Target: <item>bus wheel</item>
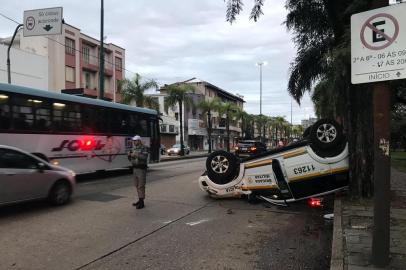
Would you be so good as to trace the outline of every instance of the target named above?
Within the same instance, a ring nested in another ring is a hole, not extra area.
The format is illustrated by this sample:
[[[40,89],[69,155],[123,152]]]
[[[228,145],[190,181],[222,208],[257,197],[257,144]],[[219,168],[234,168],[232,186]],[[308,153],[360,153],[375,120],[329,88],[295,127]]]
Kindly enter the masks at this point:
[[[50,193],[49,194],[49,200],[51,204],[59,206],[59,205],[63,205],[70,201],[71,194],[72,192],[70,184],[67,181],[63,180],[58,180],[51,189]]]

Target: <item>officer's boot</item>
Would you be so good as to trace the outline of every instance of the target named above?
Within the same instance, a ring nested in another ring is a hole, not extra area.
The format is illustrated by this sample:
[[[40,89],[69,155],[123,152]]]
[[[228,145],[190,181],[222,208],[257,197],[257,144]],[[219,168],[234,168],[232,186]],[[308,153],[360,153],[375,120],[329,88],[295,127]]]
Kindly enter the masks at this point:
[[[140,197],[138,205],[136,205],[136,209],[140,209],[144,208],[145,204],[144,206],[144,199],[141,199]]]
[[[138,206],[140,204],[140,200],[139,200],[136,202],[132,203],[133,206]]]

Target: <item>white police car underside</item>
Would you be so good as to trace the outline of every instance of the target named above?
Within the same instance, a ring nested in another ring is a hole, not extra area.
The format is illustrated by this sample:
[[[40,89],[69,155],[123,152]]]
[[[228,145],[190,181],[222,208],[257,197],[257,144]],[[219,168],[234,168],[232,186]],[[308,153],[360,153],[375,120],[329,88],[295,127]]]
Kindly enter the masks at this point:
[[[318,121],[304,133],[304,139],[291,145],[240,160],[231,153],[224,151],[213,152],[206,160],[206,171],[199,179],[199,187],[215,198],[240,197],[245,194],[250,198],[256,197],[278,205],[284,205],[288,203],[313,197],[318,197],[346,189],[348,185],[348,147],[341,128],[335,121],[323,119]]]

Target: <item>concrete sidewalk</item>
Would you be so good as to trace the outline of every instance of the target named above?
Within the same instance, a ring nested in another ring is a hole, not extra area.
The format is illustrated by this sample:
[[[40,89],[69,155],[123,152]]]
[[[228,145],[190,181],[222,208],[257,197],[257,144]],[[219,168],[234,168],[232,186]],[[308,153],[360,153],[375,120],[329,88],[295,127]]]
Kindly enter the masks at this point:
[[[384,269],[374,267],[371,263],[372,235],[373,227],[373,200],[350,201],[348,197],[336,197],[334,211],[334,226],[331,261],[331,269],[338,270],[347,270]],[[390,239],[390,263],[386,269],[406,269],[406,174],[392,168],[391,175],[391,202]]]

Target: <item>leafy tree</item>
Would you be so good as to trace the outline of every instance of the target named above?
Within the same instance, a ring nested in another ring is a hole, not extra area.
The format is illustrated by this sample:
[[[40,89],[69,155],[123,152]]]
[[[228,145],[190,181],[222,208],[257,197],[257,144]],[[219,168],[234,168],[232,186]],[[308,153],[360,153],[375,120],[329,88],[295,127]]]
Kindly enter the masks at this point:
[[[288,91],[299,104],[304,93],[315,89],[312,98],[315,104],[317,115],[323,117],[342,118],[349,142],[350,162],[350,189],[352,196],[357,197],[361,196],[370,197],[373,193],[373,148],[372,89],[369,85],[351,85],[350,15],[369,10],[377,1],[369,0],[345,0],[341,1],[327,0],[286,0],[286,6],[288,13],[285,24],[293,34],[297,50],[297,55],[291,64]],[[242,9],[242,1],[229,0],[227,10],[227,20],[233,22]],[[261,16],[260,8],[264,3],[257,1],[256,14]],[[378,1],[381,6],[389,4],[382,0]],[[364,129],[370,132],[359,132]]]
[[[181,149],[180,154],[184,156],[184,149],[183,126],[183,104],[187,108],[195,106],[193,100],[189,94],[194,93],[195,89],[192,85],[188,84],[180,84],[176,84],[168,85],[166,88],[167,96],[165,100],[165,110],[168,111],[168,108],[177,105],[179,106],[179,112],[180,134],[180,139]]]
[[[268,122],[268,117],[264,115],[256,115],[255,120],[256,126],[259,133],[261,142],[264,142],[265,138],[265,129]]]
[[[220,117],[224,115],[225,115],[226,119],[226,140],[227,150],[229,153],[230,149],[230,122],[234,119],[236,112],[238,109],[237,105],[231,102],[223,102],[225,103],[220,103],[218,107],[218,110]]]
[[[235,113],[235,119],[238,120],[236,121],[241,120],[241,136],[242,138],[246,138],[247,136],[247,131],[249,128],[249,124],[251,120],[249,114],[242,109],[238,107],[238,108]]]
[[[209,146],[208,153],[211,153],[212,151],[212,116],[211,118],[212,112],[217,111],[218,107],[219,107],[220,101],[218,98],[214,98],[210,100],[203,100],[196,105],[201,109],[203,114],[208,116],[207,117],[207,124],[208,140]]]
[[[151,98],[147,98],[144,94],[146,90],[153,88],[157,89],[159,84],[154,80],[143,81],[141,75],[137,73],[132,80],[126,79],[120,82],[119,88],[121,89],[122,97],[122,102],[125,104],[129,104],[134,101],[138,107],[143,107],[148,106],[151,108],[156,108],[156,102],[154,103]]]

